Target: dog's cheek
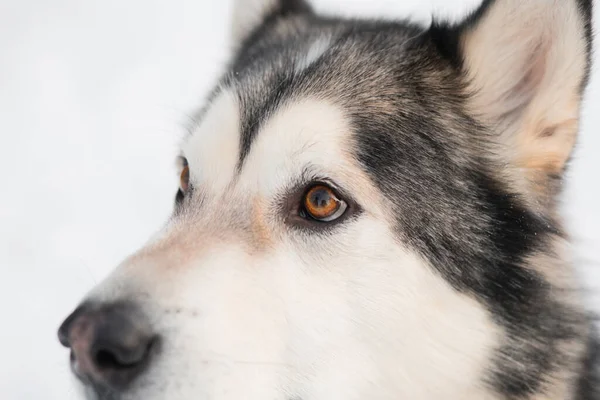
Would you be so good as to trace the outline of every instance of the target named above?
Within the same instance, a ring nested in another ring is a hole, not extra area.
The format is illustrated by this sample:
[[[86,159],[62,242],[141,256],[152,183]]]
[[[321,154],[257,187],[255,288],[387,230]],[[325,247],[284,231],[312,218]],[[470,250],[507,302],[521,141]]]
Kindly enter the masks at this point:
[[[280,271],[279,296],[286,305],[286,318],[289,326],[286,364],[293,365],[302,375],[290,374],[289,384],[307,397],[344,399],[371,396],[382,388],[392,388],[404,398],[444,398],[450,390],[456,398],[485,398],[483,383],[495,349],[502,338],[502,332],[491,320],[483,305],[452,288],[427,262],[397,240],[381,221],[364,218],[353,227],[344,230],[328,242],[296,241],[285,251],[301,263],[286,274]],[[386,372],[402,370],[401,379]],[[482,382],[481,388],[472,386],[474,377]],[[433,378],[442,384],[433,386],[426,384]]]

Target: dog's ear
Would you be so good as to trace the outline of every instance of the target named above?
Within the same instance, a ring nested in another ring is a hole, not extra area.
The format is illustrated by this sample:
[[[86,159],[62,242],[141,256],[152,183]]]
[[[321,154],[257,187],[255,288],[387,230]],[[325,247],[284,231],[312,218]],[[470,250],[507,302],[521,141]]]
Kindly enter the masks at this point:
[[[313,12],[310,6],[305,0],[233,0],[231,35],[233,41],[236,45],[241,43],[245,40],[255,31],[267,22],[273,21],[279,18],[285,18]]]
[[[481,7],[460,24],[452,26],[434,23],[430,31],[439,48],[461,71],[466,78],[470,111],[496,132],[508,163],[530,183],[533,189],[547,191],[553,178],[560,177],[569,158],[576,139],[581,99],[590,68],[592,0],[485,0]]]

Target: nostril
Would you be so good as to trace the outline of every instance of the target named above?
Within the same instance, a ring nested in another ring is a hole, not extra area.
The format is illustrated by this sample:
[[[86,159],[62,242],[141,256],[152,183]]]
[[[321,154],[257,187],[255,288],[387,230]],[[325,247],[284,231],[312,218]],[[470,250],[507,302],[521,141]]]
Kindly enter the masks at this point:
[[[60,328],[58,334],[61,343],[71,349],[71,361],[75,374],[85,382],[91,382],[95,384],[101,384],[116,390],[123,388],[130,383],[144,371],[157,351],[158,337],[152,334],[152,329],[145,315],[133,303],[114,303],[103,305],[95,305],[83,310],[78,309],[66,320]]]
[[[115,354],[107,350],[99,350],[94,357],[95,363],[99,368],[104,369],[125,369],[131,367],[136,365],[129,363],[124,363],[118,360]]]
[[[153,344],[156,340],[150,340],[146,341],[140,341],[138,346],[134,348],[102,347],[95,351],[93,358],[95,365],[100,369],[110,369],[119,370],[136,368],[142,365],[149,355]]]

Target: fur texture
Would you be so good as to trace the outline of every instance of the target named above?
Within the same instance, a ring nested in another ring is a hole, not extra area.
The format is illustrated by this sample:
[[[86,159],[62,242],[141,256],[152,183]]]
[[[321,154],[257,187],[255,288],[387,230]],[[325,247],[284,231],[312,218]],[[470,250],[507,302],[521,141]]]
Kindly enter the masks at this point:
[[[181,153],[190,172],[190,189],[179,193],[172,218],[161,232],[86,297],[88,304],[134,303],[142,309],[162,343],[147,371],[124,390],[114,390],[105,382],[92,382],[90,392],[103,399],[160,400],[196,399],[225,400],[474,399],[589,400],[600,398],[599,350],[589,314],[580,303],[567,240],[556,207],[563,175],[577,135],[579,107],[590,69],[592,0],[487,0],[460,24],[438,21],[427,28],[405,21],[347,20],[318,16],[304,0],[237,0],[234,5],[232,38],[236,49],[228,69],[200,112]],[[307,219],[298,212],[302,196],[313,181],[329,184],[349,206],[344,216],[330,224]]]

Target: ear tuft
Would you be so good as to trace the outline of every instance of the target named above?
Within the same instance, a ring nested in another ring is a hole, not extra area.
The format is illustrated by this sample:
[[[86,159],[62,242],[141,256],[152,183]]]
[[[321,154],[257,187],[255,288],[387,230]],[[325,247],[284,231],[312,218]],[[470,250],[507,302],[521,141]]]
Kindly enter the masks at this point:
[[[439,49],[466,77],[470,111],[497,133],[498,142],[504,149],[504,160],[520,171],[532,190],[545,192],[550,177],[560,176],[570,156],[577,134],[581,98],[590,69],[592,0],[485,0],[480,8],[458,25],[434,24],[430,30],[432,39]]]
[[[231,30],[234,43],[241,43],[248,38],[251,34],[268,21],[279,17],[284,18],[313,12],[310,5],[303,0],[233,0],[232,8],[232,25]]]

